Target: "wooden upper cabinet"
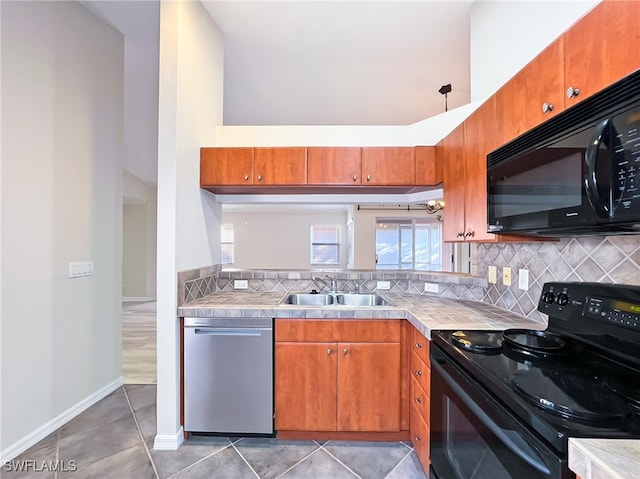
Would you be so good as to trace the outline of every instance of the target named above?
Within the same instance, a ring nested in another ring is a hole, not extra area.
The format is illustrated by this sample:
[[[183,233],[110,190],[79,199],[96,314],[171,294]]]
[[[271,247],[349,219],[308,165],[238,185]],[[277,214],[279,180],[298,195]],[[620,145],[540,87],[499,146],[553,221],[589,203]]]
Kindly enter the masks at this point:
[[[362,185],[408,186],[415,185],[415,151],[414,147],[362,147]]]
[[[464,152],[464,127],[462,123],[436,146],[438,159],[442,166],[443,178],[443,188],[445,205],[444,224],[444,240],[448,242],[464,240],[465,218],[465,192],[466,186]]]
[[[307,176],[306,163],[306,147],[279,147],[277,148],[255,148],[254,161],[254,185],[305,185]]]
[[[636,0],[606,0],[599,4],[577,23],[563,34],[564,44],[564,93],[570,88],[579,89],[579,94],[564,101],[567,107],[586,98],[634,71],[640,68],[640,3]]]
[[[361,147],[309,147],[307,150],[307,165],[308,171],[307,184],[312,185],[328,185],[347,186],[360,185],[361,181]]]
[[[498,145],[509,141],[562,111],[564,106],[563,40],[559,39],[549,46],[500,89],[495,95],[496,107],[497,135]]]
[[[465,130],[464,134],[465,144],[464,148],[466,185],[465,192],[465,225],[464,232],[465,240],[483,242],[496,240],[495,234],[487,233],[487,154],[498,146],[495,108],[496,108],[495,97],[492,97],[477,109],[464,123]]]
[[[442,183],[442,172],[440,166],[436,160],[436,147],[432,146],[415,146],[415,184],[419,186],[430,186]]]
[[[248,185],[253,184],[253,172],[254,148],[201,148],[200,177],[200,186],[229,185]]]

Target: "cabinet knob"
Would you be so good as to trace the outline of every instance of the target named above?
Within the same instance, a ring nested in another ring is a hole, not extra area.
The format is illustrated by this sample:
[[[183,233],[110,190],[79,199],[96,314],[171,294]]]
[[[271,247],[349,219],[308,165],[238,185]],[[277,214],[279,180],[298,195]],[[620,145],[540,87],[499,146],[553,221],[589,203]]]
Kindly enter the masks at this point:
[[[367,175],[366,180],[369,181],[371,180],[371,175]]]
[[[415,347],[418,348],[422,348],[422,344],[418,342],[418,343],[415,344]]]
[[[554,110],[554,106],[553,104],[549,104],[545,102],[544,104],[543,102],[542,109],[543,113],[547,113],[552,111]]]
[[[344,348],[343,352],[345,356],[347,355],[349,351],[348,350],[347,348]]]
[[[464,232],[458,232],[456,235],[456,237],[463,237],[465,236]]]
[[[244,180],[247,181],[248,181],[249,177],[249,175],[244,175]]]
[[[328,348],[327,353],[329,355],[331,355],[333,351],[331,348]]]
[[[262,179],[262,175],[258,175],[257,178],[260,182]]]
[[[418,435],[415,436],[415,441],[421,441],[421,437]]]
[[[419,397],[416,397],[414,398],[416,403],[421,403],[422,401],[423,400]]]
[[[414,373],[415,375],[419,377],[420,376],[422,376],[422,372],[420,370],[416,370]]]
[[[357,177],[358,179],[357,175],[353,175],[353,180],[354,182],[357,181]]]
[[[468,231],[464,234],[465,239],[466,238],[473,237],[474,235],[474,231],[472,230]]]
[[[569,86],[567,89],[566,94],[567,98],[571,98],[576,97],[579,95],[580,91],[580,89]]]

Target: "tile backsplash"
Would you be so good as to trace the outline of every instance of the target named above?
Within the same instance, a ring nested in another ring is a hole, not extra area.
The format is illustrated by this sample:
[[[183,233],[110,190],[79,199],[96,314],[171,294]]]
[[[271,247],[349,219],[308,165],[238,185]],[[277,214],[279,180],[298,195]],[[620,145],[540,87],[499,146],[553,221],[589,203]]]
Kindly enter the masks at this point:
[[[578,281],[640,285],[640,235],[623,235],[619,236],[590,236],[566,238],[554,242],[530,243],[476,244],[472,250],[472,274],[486,278],[490,264],[498,267],[498,284],[490,284],[484,296],[483,301],[535,319],[544,318],[536,309],[543,284],[550,281]],[[524,291],[518,288],[518,269],[529,269],[529,291]],[[504,286],[500,278],[503,267],[512,267],[512,282],[510,286]]]

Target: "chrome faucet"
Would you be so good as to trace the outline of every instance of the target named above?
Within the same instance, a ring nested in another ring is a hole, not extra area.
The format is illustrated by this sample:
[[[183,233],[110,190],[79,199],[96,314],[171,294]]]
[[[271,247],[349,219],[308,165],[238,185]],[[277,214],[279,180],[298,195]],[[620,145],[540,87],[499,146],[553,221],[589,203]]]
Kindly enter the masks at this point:
[[[327,274],[324,277],[330,280],[330,285],[331,283],[330,289],[331,287],[331,292],[333,293],[337,292],[337,281],[333,278]],[[325,283],[326,285],[326,282]]]
[[[355,280],[353,281],[354,285],[354,293],[356,294],[360,294],[360,290],[361,284],[359,280]]]

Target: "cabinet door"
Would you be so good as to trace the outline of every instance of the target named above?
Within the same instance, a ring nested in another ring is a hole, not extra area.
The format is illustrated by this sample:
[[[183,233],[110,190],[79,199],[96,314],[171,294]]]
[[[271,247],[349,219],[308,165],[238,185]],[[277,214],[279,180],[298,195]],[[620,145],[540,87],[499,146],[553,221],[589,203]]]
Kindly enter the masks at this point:
[[[200,179],[200,186],[233,185],[244,185],[253,183],[253,170],[254,148],[201,148]]]
[[[275,430],[289,430],[336,431],[336,425],[337,343],[299,343],[277,342],[275,346]]]
[[[501,88],[495,95],[496,107],[496,121],[486,126],[497,124],[497,133],[498,145],[509,141],[565,109],[564,104],[563,41],[559,39],[550,45]]]
[[[338,343],[338,371],[337,430],[342,431],[400,431],[400,343]]]
[[[640,3],[636,0],[605,0],[597,6],[564,34],[564,69],[565,91],[570,87],[580,89],[579,95],[564,101],[567,107],[589,96],[634,71],[640,68]]]
[[[442,166],[445,208],[444,221],[444,240],[448,242],[464,241],[465,216],[465,165],[463,153],[464,141],[464,127],[461,125],[454,130],[436,147],[438,156]]]
[[[465,222],[464,235],[466,241],[496,241],[495,235],[487,233],[487,154],[497,146],[496,136],[497,137],[495,117],[495,97],[492,97],[473,113],[464,124],[465,128],[464,137],[465,145],[464,149],[465,163]]]
[[[371,185],[402,186],[415,185],[415,151],[413,147],[362,147],[362,185]]]
[[[361,147],[309,147],[307,150],[307,157],[308,175],[307,184],[312,185],[360,185],[361,173]]]
[[[282,147],[280,148],[255,148],[254,171],[254,184],[259,185],[302,185],[306,184],[307,175],[306,164],[306,147]]]
[[[415,149],[416,185],[421,186],[439,185],[442,181],[442,173],[436,160],[436,147],[432,146],[416,146]]]

